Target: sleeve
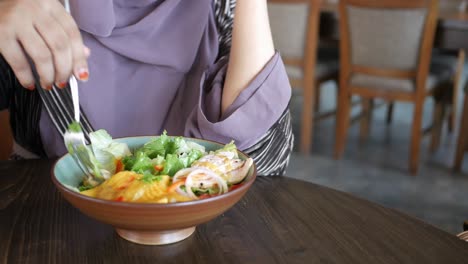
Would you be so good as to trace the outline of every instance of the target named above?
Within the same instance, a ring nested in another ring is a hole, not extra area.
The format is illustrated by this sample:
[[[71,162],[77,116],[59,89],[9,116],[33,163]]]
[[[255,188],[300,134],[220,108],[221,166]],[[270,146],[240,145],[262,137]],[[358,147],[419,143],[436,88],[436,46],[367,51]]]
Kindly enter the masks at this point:
[[[221,105],[222,91],[227,68],[227,59],[223,58],[206,71],[201,80],[201,90],[197,108],[191,113],[185,127],[185,135],[213,140],[225,143],[234,140],[239,149],[244,150],[252,146],[265,136],[269,129],[277,122],[287,109],[291,95],[291,89],[284,65],[278,52],[277,52],[261,71],[241,93],[225,113],[221,114]]]
[[[0,56],[0,111],[8,108],[11,96],[12,88],[12,76],[14,76],[9,66],[2,56]]]

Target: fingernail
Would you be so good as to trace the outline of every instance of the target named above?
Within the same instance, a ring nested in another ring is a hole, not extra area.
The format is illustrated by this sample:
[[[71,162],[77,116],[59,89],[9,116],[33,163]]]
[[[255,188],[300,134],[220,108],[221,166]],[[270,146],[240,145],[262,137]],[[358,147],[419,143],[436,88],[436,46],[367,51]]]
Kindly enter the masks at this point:
[[[44,88],[49,91],[52,90],[52,85],[48,85]]]
[[[33,84],[25,86],[28,90],[34,90],[35,88],[35,86],[36,85]]]
[[[87,81],[89,77],[89,74],[87,70],[85,69],[80,69],[78,72],[78,78],[82,81]]]
[[[59,88],[65,88],[67,84],[66,82],[59,82],[61,83],[57,83],[56,86]]]

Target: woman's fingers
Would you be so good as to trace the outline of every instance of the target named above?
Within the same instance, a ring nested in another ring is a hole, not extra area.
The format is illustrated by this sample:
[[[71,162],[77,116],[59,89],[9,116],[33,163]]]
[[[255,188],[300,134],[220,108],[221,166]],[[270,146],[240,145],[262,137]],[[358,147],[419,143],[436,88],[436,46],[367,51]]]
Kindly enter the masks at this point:
[[[8,39],[4,39],[5,41],[0,42],[0,52],[8,63],[12,69],[15,74],[17,79],[22,85],[24,87],[30,90],[33,90],[35,86],[35,81],[33,76],[30,65],[19,43],[15,40]]]
[[[0,34],[1,38],[0,45],[0,52],[13,70],[19,82],[25,87],[33,88],[35,83],[29,63],[20,45],[17,40],[17,28],[28,23],[25,21],[30,21],[30,17],[25,17],[22,20],[18,18],[20,13],[27,14],[27,9],[11,1],[0,1]]]
[[[80,32],[75,22],[69,13],[68,14],[58,1],[55,4],[55,8],[52,8],[52,14],[57,22],[59,23],[68,37],[70,45],[73,62],[72,67],[74,75],[80,80],[85,81],[88,79],[89,73],[87,61],[87,57],[89,56],[89,48],[87,55],[86,47],[84,46]]]
[[[35,23],[35,28],[45,42],[52,56],[53,66],[53,78],[49,84],[50,79],[47,79],[49,85],[54,83],[61,88],[65,87],[69,77],[72,73],[73,61],[71,47],[66,33],[53,17],[45,15],[39,15]]]
[[[50,89],[54,83],[58,87],[63,87],[73,73],[79,80],[87,80],[89,75],[87,59],[90,53],[83,43],[79,29],[73,19],[58,0],[23,0],[21,1],[0,1],[0,34],[2,39],[0,43],[0,52],[12,68],[19,81],[26,87],[34,87],[34,80],[28,56],[32,61],[40,78],[40,83],[43,88]]]
[[[29,56],[33,62],[40,79],[40,83],[43,88],[49,90],[51,89],[54,82],[55,76],[55,72],[53,59],[52,54],[47,45],[39,33],[32,28],[27,28],[29,29],[22,30],[18,36],[18,39],[25,51]]]

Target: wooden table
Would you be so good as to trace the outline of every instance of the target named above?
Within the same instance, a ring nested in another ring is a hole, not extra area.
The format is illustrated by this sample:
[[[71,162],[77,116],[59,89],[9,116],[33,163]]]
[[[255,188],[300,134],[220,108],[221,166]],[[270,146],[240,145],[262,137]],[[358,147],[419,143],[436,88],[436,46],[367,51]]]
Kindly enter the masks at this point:
[[[0,162],[0,263],[223,263],[452,263],[468,263],[468,244],[452,235],[420,221],[393,210],[359,199],[347,194],[309,183],[284,177],[259,178],[245,197],[234,207],[211,222],[198,226],[196,233],[184,241],[166,246],[145,246],[133,244],[118,237],[113,228],[89,218],[78,211],[62,198],[50,180],[51,160]]]

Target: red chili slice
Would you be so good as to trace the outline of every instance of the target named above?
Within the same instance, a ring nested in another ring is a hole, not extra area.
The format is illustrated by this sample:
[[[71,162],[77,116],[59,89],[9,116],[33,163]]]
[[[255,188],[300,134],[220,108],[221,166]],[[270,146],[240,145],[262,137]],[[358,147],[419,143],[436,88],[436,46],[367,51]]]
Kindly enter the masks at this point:
[[[228,191],[232,191],[241,187],[243,184],[235,184],[237,185],[232,185],[228,190]]]
[[[117,160],[116,161],[116,173],[120,172],[124,170],[124,166],[123,162],[119,159]]]

